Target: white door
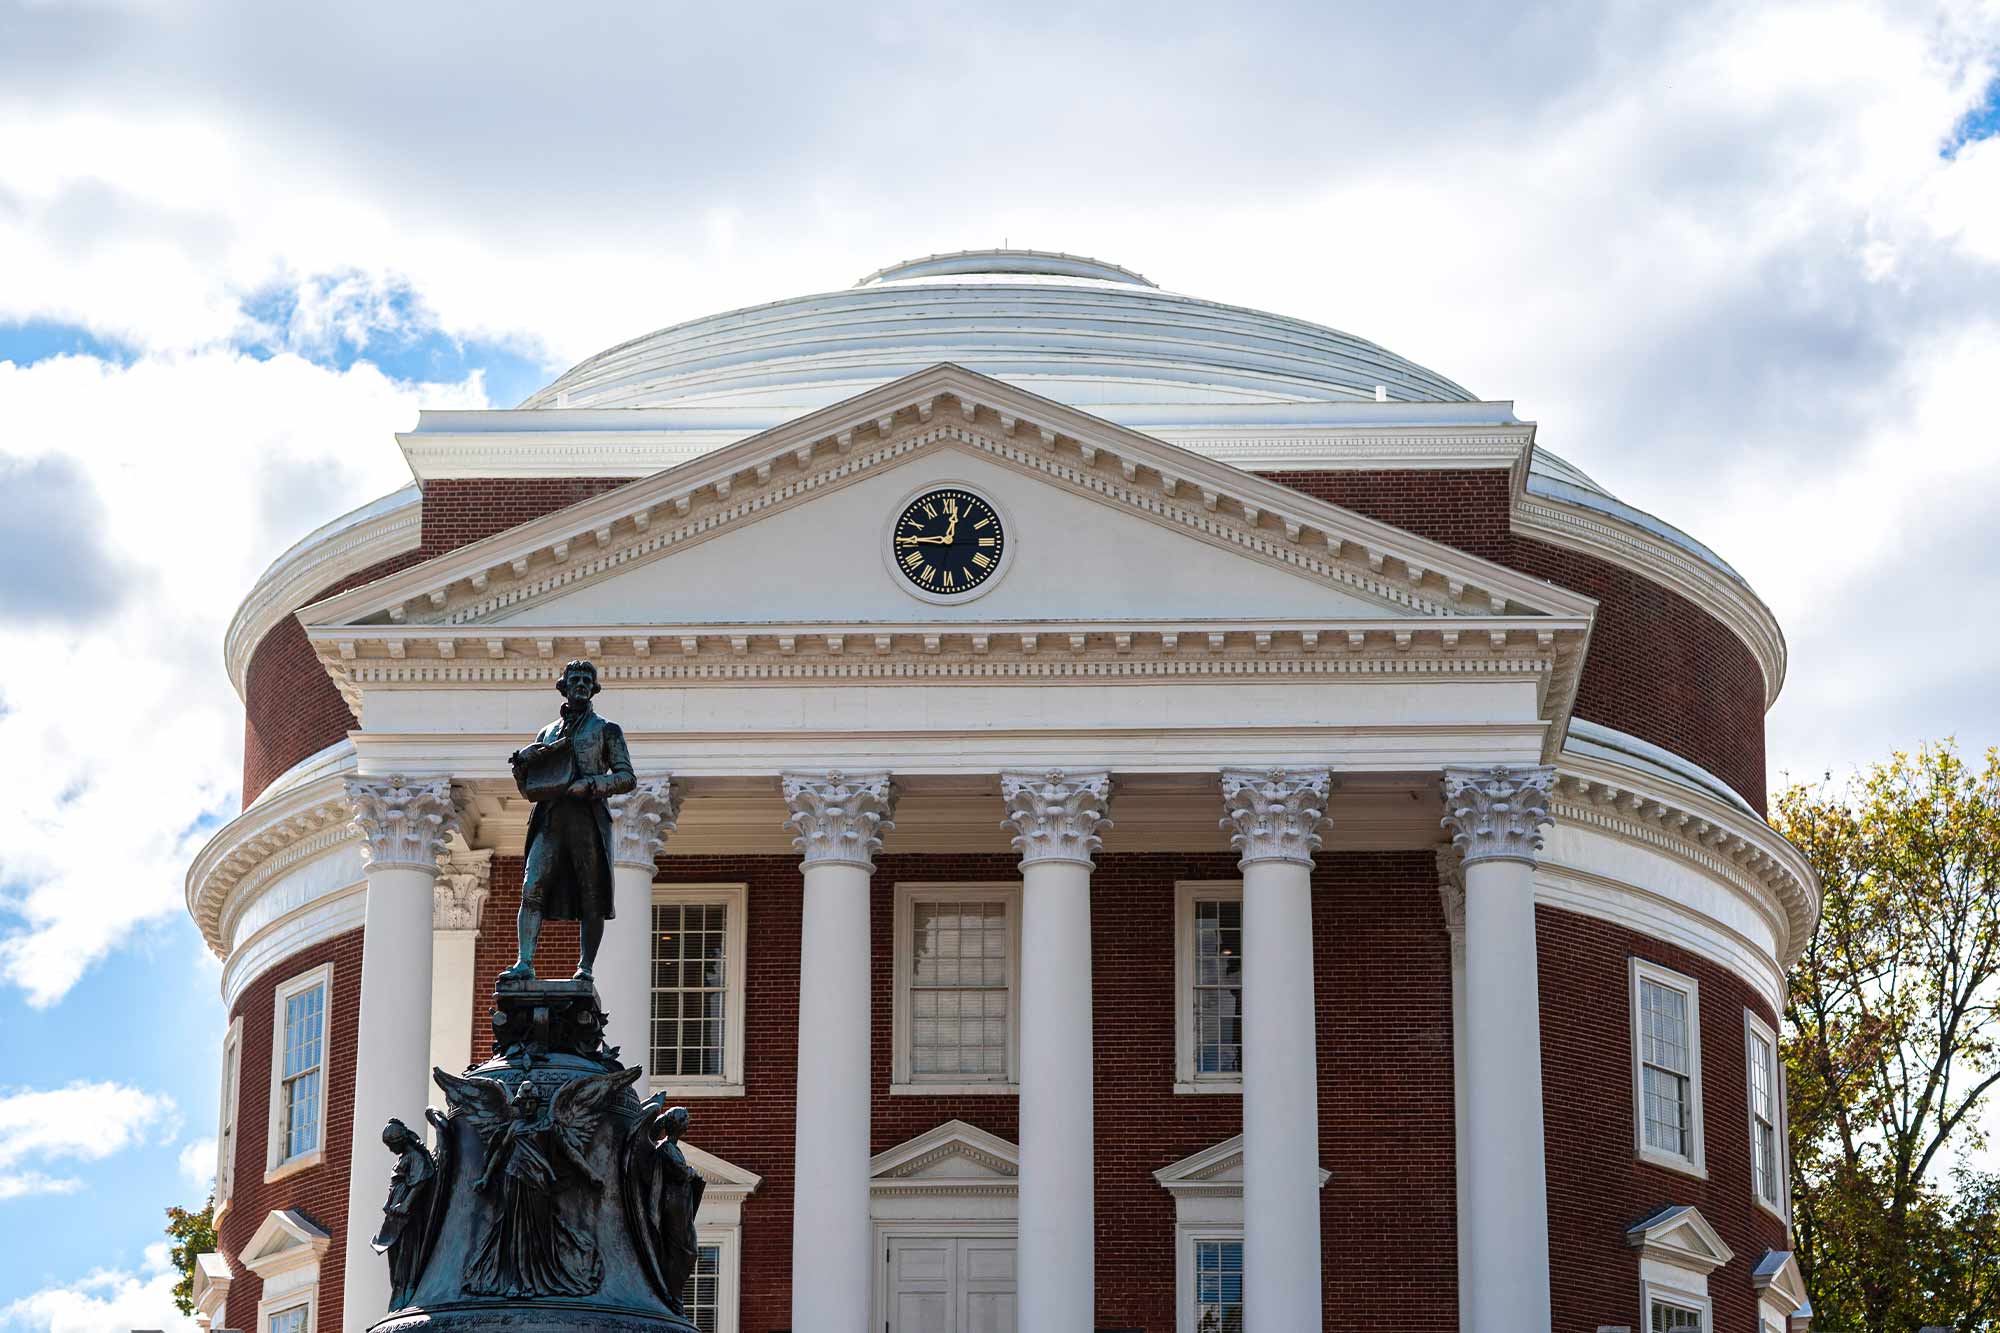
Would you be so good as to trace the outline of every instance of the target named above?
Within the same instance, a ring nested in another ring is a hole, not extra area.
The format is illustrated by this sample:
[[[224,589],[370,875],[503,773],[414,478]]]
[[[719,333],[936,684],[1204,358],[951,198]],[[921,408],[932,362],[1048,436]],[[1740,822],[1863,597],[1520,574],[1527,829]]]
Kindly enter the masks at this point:
[[[1015,1333],[1015,1242],[1011,1238],[991,1237],[952,1238],[893,1236],[886,1245],[887,1291],[886,1333]]]

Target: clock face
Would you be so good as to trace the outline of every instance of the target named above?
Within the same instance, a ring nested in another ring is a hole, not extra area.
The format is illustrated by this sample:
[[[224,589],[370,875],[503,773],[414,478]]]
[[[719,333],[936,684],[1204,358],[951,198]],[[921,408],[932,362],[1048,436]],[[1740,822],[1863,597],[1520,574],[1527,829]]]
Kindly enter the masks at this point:
[[[962,487],[944,486],[927,491],[910,502],[898,517],[890,535],[892,563],[911,584],[929,595],[950,596],[979,588],[999,571],[1007,540],[1000,517],[989,502]]]

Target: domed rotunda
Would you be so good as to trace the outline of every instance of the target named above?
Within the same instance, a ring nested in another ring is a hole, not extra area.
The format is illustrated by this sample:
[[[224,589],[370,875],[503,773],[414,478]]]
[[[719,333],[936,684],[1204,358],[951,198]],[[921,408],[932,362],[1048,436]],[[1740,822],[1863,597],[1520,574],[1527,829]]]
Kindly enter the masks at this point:
[[[244,805],[190,866],[187,907],[221,961],[228,1019],[215,1252],[198,1265],[196,1302],[209,1328],[360,1333],[388,1312],[389,1270],[372,1248],[389,1179],[381,1127],[442,1103],[430,1070],[463,1071],[494,1054],[488,997],[515,954],[529,813],[507,758],[555,714],[551,684],[571,658],[594,662],[638,785],[612,802],[613,900],[594,980],[622,1058],[690,1117],[684,1155],[704,1179],[689,1318],[720,1333],[978,1333],[1661,1330],[1794,1333],[1809,1316],[1792,1256],[1777,1029],[1786,973],[1819,911],[1811,869],[1764,821],[1763,719],[1786,670],[1783,635],[1754,590],[1702,541],[1614,496],[1536,443],[1536,424],[1369,340],[1313,322],[1169,292],[1126,267],[1069,254],[993,249],[909,260],[842,288],[695,319],[607,348],[510,410],[428,411],[398,439],[413,483],[305,535],[247,592],[224,649],[246,712]],[[551,921],[537,966],[566,975],[578,929]]]

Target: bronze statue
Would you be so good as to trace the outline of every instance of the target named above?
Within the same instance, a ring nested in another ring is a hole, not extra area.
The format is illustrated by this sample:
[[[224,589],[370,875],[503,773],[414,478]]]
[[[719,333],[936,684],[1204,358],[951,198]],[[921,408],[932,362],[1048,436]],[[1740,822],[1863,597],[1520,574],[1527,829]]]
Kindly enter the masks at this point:
[[[689,1114],[684,1107],[665,1108],[663,1094],[657,1094],[643,1109],[640,1120],[630,1129],[623,1153],[621,1180],[625,1218],[643,1269],[666,1306],[676,1314],[685,1315],[684,1294],[699,1257],[695,1217],[705,1190],[705,1180],[691,1168],[677,1143],[687,1129]]]
[[[481,1194],[498,1193],[493,1212],[476,1239],[463,1272],[463,1291],[483,1297],[589,1296],[602,1285],[604,1267],[596,1236],[595,1203],[583,1195],[602,1191],[603,1179],[590,1163],[591,1146],[615,1098],[628,1090],[641,1071],[634,1067],[572,1080],[546,1099],[532,1077],[521,1080],[510,1097],[503,1083],[484,1077],[459,1078],[434,1070],[456,1113],[469,1116],[487,1155],[485,1169],[471,1187]]]
[[[383,1132],[381,1141],[397,1157],[381,1228],[371,1243],[373,1250],[386,1256],[390,1270],[391,1289],[390,1310],[409,1305],[433,1234],[433,1210],[442,1204],[436,1197],[437,1163],[419,1136],[398,1119],[391,1118]]]
[[[557,719],[541,729],[532,743],[509,756],[518,789],[535,804],[528,827],[522,901],[517,920],[518,962],[501,973],[501,980],[533,980],[536,944],[544,920],[579,920],[582,952],[575,978],[589,981],[606,922],[613,917],[612,820],[605,798],[633,791],[636,781],[622,729],[595,713],[591,699],[601,690],[595,666],[586,660],[567,662],[556,686],[565,699]]]

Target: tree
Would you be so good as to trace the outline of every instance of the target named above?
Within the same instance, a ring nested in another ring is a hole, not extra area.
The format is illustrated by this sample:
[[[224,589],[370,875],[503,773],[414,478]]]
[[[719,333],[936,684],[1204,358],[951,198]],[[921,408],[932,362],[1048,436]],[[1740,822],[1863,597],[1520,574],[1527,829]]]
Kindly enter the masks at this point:
[[[2000,1179],[1969,1169],[1965,1154],[1985,1145],[1978,1117],[2000,1079],[2000,752],[1989,750],[1976,770],[1948,742],[1894,755],[1844,787],[1795,785],[1779,794],[1772,823],[1811,861],[1825,893],[1821,921],[1790,979],[1784,1043],[1794,1159],[1795,1246],[1821,1328],[1889,1333],[1935,1325],[1966,1333],[2000,1329]]]
[[[193,1314],[193,1279],[198,1256],[218,1249],[214,1221],[214,1199],[212,1193],[199,1213],[175,1206],[168,1206],[166,1233],[171,1240],[170,1259],[181,1276],[172,1291],[176,1306],[183,1315]]]

